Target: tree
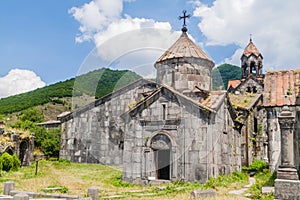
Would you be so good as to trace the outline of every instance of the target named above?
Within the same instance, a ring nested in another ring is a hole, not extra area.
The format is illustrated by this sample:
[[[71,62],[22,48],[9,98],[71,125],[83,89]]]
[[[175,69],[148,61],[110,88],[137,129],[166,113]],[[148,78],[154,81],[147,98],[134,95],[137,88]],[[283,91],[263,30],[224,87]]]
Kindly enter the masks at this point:
[[[53,157],[57,157],[59,156],[60,144],[60,129],[49,129],[51,130],[47,131],[46,137],[41,141],[41,146],[43,150],[43,153],[47,156]]]
[[[30,108],[26,110],[22,111],[22,116],[21,114],[20,120],[24,122],[27,121],[39,123],[39,122],[43,122],[44,120],[44,115],[42,111],[38,110],[39,109],[32,107],[34,108]]]
[[[213,89],[216,90],[218,90],[221,86],[222,88],[222,90],[227,90],[228,81],[231,80],[240,80],[242,75],[242,71],[240,67],[228,64],[223,64],[213,69],[212,74]]]

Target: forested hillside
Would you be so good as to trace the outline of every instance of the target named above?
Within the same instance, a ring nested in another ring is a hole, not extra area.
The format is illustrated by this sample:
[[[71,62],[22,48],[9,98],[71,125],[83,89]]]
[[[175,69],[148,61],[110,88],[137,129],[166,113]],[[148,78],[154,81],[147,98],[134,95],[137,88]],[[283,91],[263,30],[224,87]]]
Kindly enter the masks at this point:
[[[241,79],[242,73],[242,71],[240,67],[228,64],[223,64],[213,69],[212,74],[213,89],[215,90],[220,89],[225,90],[227,89],[228,81],[230,80],[234,80]]]
[[[88,73],[65,81],[56,83],[33,91],[9,97],[0,99],[0,114],[7,114],[24,110],[28,108],[53,102],[53,103],[64,104],[65,102],[59,98],[68,97],[72,97],[74,93],[74,95],[80,95],[84,93],[93,96],[97,98],[101,97],[111,92],[116,89],[124,86],[140,78],[140,76],[133,72],[126,70],[122,70],[100,69]]]

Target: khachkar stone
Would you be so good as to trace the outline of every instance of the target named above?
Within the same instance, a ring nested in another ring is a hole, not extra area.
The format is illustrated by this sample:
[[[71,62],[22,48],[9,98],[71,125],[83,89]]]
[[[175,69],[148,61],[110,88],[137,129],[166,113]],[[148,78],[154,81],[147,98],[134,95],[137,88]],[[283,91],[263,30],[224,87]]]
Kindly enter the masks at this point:
[[[280,115],[278,119],[280,125],[281,135],[281,163],[278,169],[277,174],[277,178],[279,179],[298,180],[298,175],[294,165],[294,145],[293,136],[295,120],[295,116],[293,114],[289,109],[287,106],[284,106]]]

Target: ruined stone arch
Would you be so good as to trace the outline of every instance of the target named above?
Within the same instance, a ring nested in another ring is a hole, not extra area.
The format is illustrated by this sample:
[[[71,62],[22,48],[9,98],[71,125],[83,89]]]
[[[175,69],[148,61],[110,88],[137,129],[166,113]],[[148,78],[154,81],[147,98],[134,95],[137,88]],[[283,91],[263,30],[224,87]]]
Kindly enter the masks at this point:
[[[14,151],[13,147],[9,146],[7,146],[3,151],[3,153],[6,152],[11,155],[15,154],[14,153]]]
[[[22,140],[19,146],[19,161],[20,159],[22,166],[26,161],[26,157],[29,146],[28,142],[27,140],[23,140],[23,142]]]

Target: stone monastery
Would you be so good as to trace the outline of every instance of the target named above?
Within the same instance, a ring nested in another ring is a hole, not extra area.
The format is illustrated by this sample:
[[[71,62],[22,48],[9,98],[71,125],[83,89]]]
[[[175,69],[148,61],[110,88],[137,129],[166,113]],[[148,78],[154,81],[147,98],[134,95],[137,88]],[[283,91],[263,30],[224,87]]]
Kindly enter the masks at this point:
[[[187,29],[184,24],[181,35],[175,43],[156,61],[154,66],[157,71],[157,82],[141,79],[68,114],[62,115],[58,118],[62,123],[62,130],[60,156],[73,162],[92,163],[98,163],[110,165],[119,165],[123,167],[123,181],[146,184],[152,181],[163,180],[207,181],[209,177],[213,177],[241,169],[242,166],[247,166],[257,159],[268,162],[271,170],[276,170],[280,162],[280,130],[278,120],[278,116],[283,106],[287,105],[297,119],[294,128],[294,144],[290,144],[294,147],[295,165],[299,169],[300,158],[299,154],[300,148],[298,143],[300,139],[299,106],[300,70],[270,71],[263,75],[263,57],[251,39],[241,57],[242,76],[240,80],[229,80],[228,91],[212,91],[212,70],[214,66],[212,59],[187,36]]]

